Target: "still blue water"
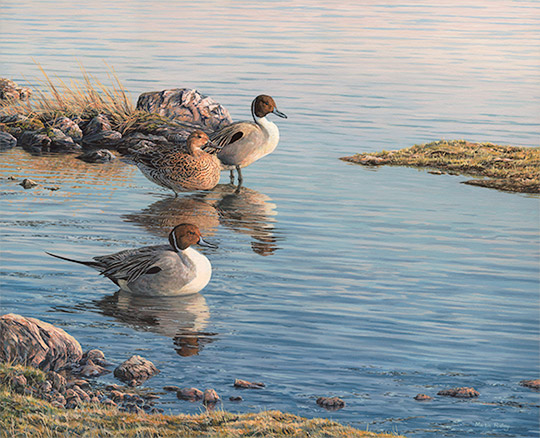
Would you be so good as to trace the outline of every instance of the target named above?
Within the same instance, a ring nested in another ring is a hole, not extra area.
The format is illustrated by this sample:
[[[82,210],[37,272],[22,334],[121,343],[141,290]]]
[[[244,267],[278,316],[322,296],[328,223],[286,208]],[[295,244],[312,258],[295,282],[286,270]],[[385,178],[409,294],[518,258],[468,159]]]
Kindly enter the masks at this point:
[[[176,4],[138,1],[96,2],[82,7],[66,2],[2,2],[0,75],[24,84],[41,77],[34,60],[65,81],[81,78],[78,61],[99,80],[108,83],[106,62],[113,67],[135,101],[140,92],[191,86],[225,104],[235,120],[248,119],[251,99],[259,93],[271,94],[288,120],[276,120],[282,135],[277,151],[244,170],[245,190],[235,196],[224,172],[220,186],[212,192],[188,194],[177,199],[145,179],[136,168],[119,161],[101,165],[84,164],[70,156],[34,157],[19,149],[1,153],[1,310],[40,318],[64,328],[87,348],[100,348],[116,364],[137,353],[152,360],[162,372],[146,384],[157,389],[166,384],[217,389],[225,409],[238,412],[278,409],[310,417],[322,416],[373,431],[392,431],[413,437],[466,436],[530,437],[538,435],[538,394],[517,384],[520,380],[539,378],[539,197],[462,185],[466,176],[432,175],[412,168],[366,169],[337,160],[356,152],[398,148],[446,137],[537,147],[539,127],[539,8],[535,2],[457,2],[434,6],[432,2],[343,4],[332,2],[213,2]],[[114,285],[90,269],[47,257],[46,250],[77,258],[88,258],[132,247],[163,243],[171,226],[184,221],[195,222],[219,249],[204,251],[214,266],[213,280],[200,294],[183,299],[145,301],[116,293]],[[425,404],[414,401],[414,395],[457,386],[474,386],[482,395],[474,401],[439,398]],[[241,392],[243,403],[229,403],[234,378],[266,382],[265,390]],[[201,407],[165,394],[160,405],[168,412],[199,412]],[[320,395],[338,395],[348,403],[344,410],[329,413],[314,403]],[[57,192],[41,188],[25,191],[8,175],[61,187]]]

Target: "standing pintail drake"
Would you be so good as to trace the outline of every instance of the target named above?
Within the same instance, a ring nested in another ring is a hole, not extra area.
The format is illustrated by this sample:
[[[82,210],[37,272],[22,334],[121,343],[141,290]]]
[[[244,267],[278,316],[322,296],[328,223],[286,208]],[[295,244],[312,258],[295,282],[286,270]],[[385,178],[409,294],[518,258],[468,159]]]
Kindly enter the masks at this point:
[[[109,255],[94,257],[92,261],[84,261],[74,260],[46,252],[51,256],[92,267],[108,278],[123,290],[134,295],[155,296],[172,296],[187,295],[199,292],[207,285],[211,277],[211,265],[209,260],[202,254],[190,247],[195,244],[212,248],[218,247],[204,241],[197,226],[192,224],[180,224],[169,233],[169,245],[150,246],[126,250]]]
[[[165,148],[161,147],[151,148],[146,148],[140,151],[134,151],[131,158],[149,180],[159,185],[174,191],[176,195],[180,192],[199,190],[212,190],[218,183],[220,178],[221,164],[216,156],[200,149],[210,142],[206,133],[200,130],[195,130],[188,137],[185,147]]]
[[[251,110],[254,122],[246,121],[236,122],[217,131],[210,136],[211,141],[219,148],[218,157],[222,164],[222,170],[230,170],[231,183],[234,182],[234,169],[237,169],[239,185],[243,181],[240,169],[249,165],[274,151],[279,143],[279,130],[276,124],[267,119],[268,114],[274,114],[282,118],[288,118],[285,114],[279,111],[273,98],[267,95],[259,95],[252,102]]]

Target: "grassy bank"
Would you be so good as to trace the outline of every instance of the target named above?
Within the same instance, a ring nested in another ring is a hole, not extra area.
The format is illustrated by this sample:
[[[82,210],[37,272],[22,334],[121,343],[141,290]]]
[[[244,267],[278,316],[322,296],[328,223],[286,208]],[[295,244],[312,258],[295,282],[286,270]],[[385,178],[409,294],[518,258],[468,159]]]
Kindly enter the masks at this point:
[[[485,177],[481,179],[476,179],[463,182],[467,184],[488,187],[508,191],[528,193],[540,193],[540,148],[531,148],[495,145],[490,143],[473,143],[462,140],[454,140],[450,141],[442,140],[399,150],[357,154],[349,157],[341,157],[342,160],[363,165],[374,166],[386,165],[407,166],[437,169],[443,173],[460,174]]]
[[[48,402],[27,394],[21,388],[15,389],[10,382],[15,375],[24,375],[28,382],[28,387],[37,386],[46,379],[41,371],[28,367],[0,365],[0,437],[20,438],[27,437],[123,437],[188,437],[315,437],[396,437],[396,435],[380,434],[357,430],[326,419],[307,419],[290,414],[272,411],[249,414],[236,414],[217,410],[195,415],[136,414],[121,412],[114,407],[105,407],[100,404],[86,404],[82,408],[70,409],[56,408]]]

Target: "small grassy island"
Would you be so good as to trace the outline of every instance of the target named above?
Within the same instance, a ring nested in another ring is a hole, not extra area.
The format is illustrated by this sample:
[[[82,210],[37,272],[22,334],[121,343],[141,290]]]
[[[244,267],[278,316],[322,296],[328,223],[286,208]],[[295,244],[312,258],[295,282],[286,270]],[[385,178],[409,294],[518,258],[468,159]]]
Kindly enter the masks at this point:
[[[348,157],[342,157],[341,160],[369,166],[393,165],[398,166],[407,166],[438,169],[441,173],[462,174],[485,177],[484,179],[476,179],[463,182],[467,184],[488,187],[506,191],[528,193],[540,193],[540,147],[524,147],[504,146],[487,143],[473,143],[462,140],[442,140],[394,151],[385,151],[374,153],[363,153]]]
[[[115,407],[109,407],[96,403],[88,403],[74,409],[59,408],[39,397],[39,391],[31,388],[38,388],[46,379],[45,373],[38,369],[19,365],[0,364],[0,438],[44,437],[113,437],[122,438],[135,437],[139,438],[148,437],[258,437],[348,437],[398,438],[397,435],[381,434],[358,430],[326,419],[307,419],[294,415],[277,411],[268,411],[256,413],[238,414],[223,411],[218,409],[195,415],[171,415],[122,412]],[[28,383],[25,389],[18,387],[12,383],[17,376],[24,376]]]

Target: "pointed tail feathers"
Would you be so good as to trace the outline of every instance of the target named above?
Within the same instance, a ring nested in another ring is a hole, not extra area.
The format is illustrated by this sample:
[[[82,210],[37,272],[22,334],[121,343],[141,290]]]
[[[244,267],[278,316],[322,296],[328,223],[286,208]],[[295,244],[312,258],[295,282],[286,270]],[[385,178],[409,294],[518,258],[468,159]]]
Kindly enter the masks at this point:
[[[77,263],[92,267],[93,268],[99,270],[100,268],[100,264],[96,262],[92,261],[81,261],[53,254],[46,251],[45,250],[46,254],[47,254],[56,258],[71,262]]]

